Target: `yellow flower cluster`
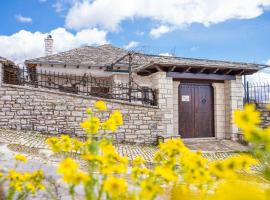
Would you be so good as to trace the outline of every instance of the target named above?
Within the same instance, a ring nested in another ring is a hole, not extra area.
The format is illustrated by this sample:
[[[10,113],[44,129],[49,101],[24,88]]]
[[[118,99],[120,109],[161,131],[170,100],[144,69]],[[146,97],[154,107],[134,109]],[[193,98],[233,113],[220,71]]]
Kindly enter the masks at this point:
[[[45,188],[42,182],[43,178],[44,178],[43,173],[43,171],[39,170],[32,172],[33,173],[25,172],[21,173],[13,169],[12,168],[9,172],[8,176],[4,178],[10,182],[10,190],[13,190],[19,192],[19,193],[24,192],[30,192],[34,194],[35,194],[37,190],[44,190]]]
[[[88,118],[84,120],[81,124],[81,128],[83,128],[84,129],[86,133],[94,135],[98,134],[100,130],[110,131],[112,132],[116,132],[119,126],[120,126],[123,124],[123,120],[121,112],[117,110],[112,112],[109,117],[108,119],[103,122],[98,118],[100,117],[95,116],[90,108],[88,108],[87,111],[88,115],[89,114]],[[107,110],[107,106],[105,102],[101,101],[97,101],[95,104],[95,108],[99,109],[97,110],[105,111]]]
[[[16,160],[22,162],[27,162],[27,158],[23,155],[22,154],[18,154],[14,157],[15,159]]]
[[[81,183],[87,183],[90,179],[90,177],[84,172],[78,169],[78,165],[76,161],[70,158],[66,158],[66,159],[59,163],[58,169],[58,173],[62,175],[63,175],[63,180],[68,184],[73,185],[77,185]]]
[[[68,135],[62,135],[58,138],[59,137],[52,137],[47,139],[46,142],[46,143],[51,150],[55,153],[64,152],[73,152],[71,151],[77,152],[81,151],[84,146],[86,145],[85,143],[80,141],[77,139],[70,138]]]
[[[123,178],[117,178],[113,176],[109,176],[104,182],[104,191],[108,194],[110,198],[114,199],[118,199],[118,197],[125,195],[125,193],[127,190],[127,184],[125,179]]]
[[[119,154],[109,138],[106,131],[112,132],[116,132],[123,123],[123,118],[121,112],[117,110],[112,112],[106,121],[101,121],[99,117],[93,113],[92,109],[88,108],[86,111],[89,116],[81,123],[81,127],[85,130],[87,137],[85,142],[63,135],[58,138],[51,138],[46,141],[48,145],[55,153],[64,152],[64,159],[58,164],[58,173],[62,175],[63,181],[69,185],[70,189],[70,194],[74,199],[74,187],[80,184],[84,184],[85,194],[88,199],[109,199],[114,200],[116,199],[153,200],[164,193],[164,187],[167,190],[171,188],[171,199],[188,199],[204,199],[208,200],[217,199],[222,199],[221,194],[229,193],[232,188],[228,187],[228,184],[237,184],[238,173],[244,170],[248,171],[251,166],[255,165],[259,162],[248,154],[237,154],[222,160],[211,161],[205,158],[200,151],[196,152],[191,151],[186,147],[181,139],[177,139],[169,140],[164,143],[159,144],[159,149],[154,156],[154,164],[153,168],[147,168],[144,158],[140,156],[136,157],[132,162],[132,166],[129,166],[128,158],[124,157]],[[252,133],[259,130],[256,126],[260,123],[259,115],[253,106],[248,106],[245,111],[237,111],[235,115],[235,119],[245,131]],[[68,156],[65,152],[75,152],[79,153],[81,158],[87,163],[86,172],[80,170],[79,164]],[[107,111],[107,106],[105,102],[101,101],[97,101],[94,106],[98,111]],[[126,178],[129,174],[131,182],[128,186]]]
[[[261,122],[260,116],[260,112],[256,110],[256,106],[253,104],[249,104],[251,105],[245,105],[244,110],[239,110],[235,111],[234,116],[234,120],[237,126],[243,130],[244,136],[246,140],[254,144],[255,145],[259,144],[260,145],[264,145],[267,151],[270,152],[270,127],[264,129],[260,127],[259,126]]]

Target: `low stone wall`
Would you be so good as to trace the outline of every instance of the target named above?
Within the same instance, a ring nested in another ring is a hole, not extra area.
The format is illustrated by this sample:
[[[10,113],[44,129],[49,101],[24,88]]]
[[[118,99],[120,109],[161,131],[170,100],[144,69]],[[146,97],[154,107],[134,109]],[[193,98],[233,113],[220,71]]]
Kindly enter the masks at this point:
[[[60,134],[62,133],[74,135],[83,135],[83,131],[79,125],[86,116],[85,111],[87,107],[92,107],[97,98],[93,97],[87,97],[79,95],[70,94],[49,90],[37,88],[32,88],[21,86],[2,84],[0,88],[0,128],[8,128],[22,130],[33,130],[46,133],[55,134]],[[124,118],[124,124],[115,136],[118,141],[132,142],[137,143],[153,143],[157,140],[157,135],[162,135],[164,128],[162,121],[162,112],[156,107],[139,105],[115,100],[105,100],[108,104],[109,110],[113,110],[118,109],[122,111]],[[102,113],[100,117],[103,119],[108,117],[108,113]]]
[[[260,108],[258,109],[261,113],[261,115],[262,127],[265,128],[269,126],[270,126],[270,111],[268,109],[264,108]]]

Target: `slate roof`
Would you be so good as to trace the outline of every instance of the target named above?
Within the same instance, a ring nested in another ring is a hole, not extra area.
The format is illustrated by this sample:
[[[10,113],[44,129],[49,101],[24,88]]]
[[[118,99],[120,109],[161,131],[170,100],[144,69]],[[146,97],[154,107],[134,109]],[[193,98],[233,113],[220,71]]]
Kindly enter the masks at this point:
[[[80,48],[76,48],[68,51],[55,54],[48,56],[33,59],[24,61],[27,64],[57,64],[76,65],[97,66],[106,66],[111,65],[112,62],[118,58],[123,56],[127,54],[128,53],[126,50],[108,45],[102,45],[97,47],[91,46],[85,46]]]
[[[128,51],[108,44],[97,46],[98,47],[88,46],[78,48],[48,56],[27,60],[24,62],[27,64],[57,64],[76,65],[95,66],[99,67],[104,66],[110,66],[118,60],[123,57],[116,65],[121,65],[128,66],[128,57],[124,56],[128,54]],[[214,60],[200,59],[178,57],[166,56],[150,55],[142,53],[133,52],[133,67],[139,69],[148,68],[157,65],[165,67],[168,66],[186,67],[184,66],[197,67],[217,68],[228,69],[242,69],[247,70],[258,71],[261,65],[257,64],[249,63],[235,62]]]
[[[0,56],[0,62],[1,64],[10,65],[15,65],[14,61],[13,63],[12,61]]]

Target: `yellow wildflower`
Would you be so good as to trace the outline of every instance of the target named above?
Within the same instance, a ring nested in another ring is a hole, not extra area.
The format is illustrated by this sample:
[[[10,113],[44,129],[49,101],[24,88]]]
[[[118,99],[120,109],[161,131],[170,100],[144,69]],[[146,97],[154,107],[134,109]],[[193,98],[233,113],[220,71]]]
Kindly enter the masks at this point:
[[[97,134],[100,127],[100,119],[98,117],[94,116],[92,117],[91,117],[85,120],[85,121],[81,123],[81,127],[84,129],[85,129],[86,132],[92,134]]]
[[[130,175],[133,182],[137,182],[139,181],[140,183],[141,178],[145,178],[146,176],[146,175],[150,174],[150,170],[146,168],[133,167]]]
[[[61,149],[63,151],[68,152],[72,150],[72,146],[71,139],[68,135],[61,135],[59,140]]]
[[[107,106],[105,102],[100,100],[98,101],[96,101],[94,105],[96,109],[97,108],[98,110],[105,111],[107,110]]]
[[[241,181],[225,181],[224,183],[220,184],[215,193],[208,198],[210,200],[217,200],[215,199],[222,200],[266,200],[268,199],[264,189],[258,185],[256,184],[250,184],[249,182]]]
[[[138,166],[139,166],[145,163],[145,161],[143,157],[142,156],[138,156],[132,161],[133,165]]]
[[[119,126],[123,125],[123,118],[121,112],[118,110],[114,111],[110,116],[110,118],[112,118],[115,122],[116,125]]]
[[[112,176],[109,176],[104,182],[104,191],[107,192],[110,197],[115,198],[122,194],[126,194],[125,193],[127,190],[127,184],[125,180],[126,179],[120,178],[116,178]]]
[[[72,143],[73,148],[75,151],[79,151],[82,147],[83,146],[83,142],[82,142],[77,139],[72,139],[71,143]]]
[[[157,196],[155,195],[162,193],[163,191],[159,184],[152,181],[147,180],[143,180],[140,185],[141,189],[140,194],[139,192],[140,199],[146,200],[153,199]]]
[[[158,176],[162,177],[166,182],[171,182],[169,181],[175,182],[177,179],[177,177],[174,171],[171,169],[167,167],[165,167],[157,166],[155,169],[155,174]]]
[[[92,109],[91,108],[87,108],[86,111],[87,114],[92,114]]]
[[[111,118],[109,118],[109,119],[102,123],[102,126],[104,130],[109,130],[113,132],[116,132],[117,130],[117,126],[115,121]]]
[[[89,175],[87,173],[80,171],[78,171],[74,174],[73,175],[71,179],[71,182],[70,183],[74,185],[77,185],[81,183],[87,183],[90,179]]]
[[[18,154],[14,157],[17,161],[26,162],[27,162],[27,158],[23,155],[22,154]]]
[[[257,109],[256,108],[254,104],[246,104],[243,111],[239,110],[236,110],[234,113],[234,120],[237,125],[242,129],[247,131],[254,127],[256,125],[260,124],[261,121],[260,116],[260,112],[255,110]]]
[[[70,158],[66,158],[66,159],[59,163],[58,169],[58,173],[63,174],[71,173],[75,172],[78,168],[78,165],[76,161]]]
[[[53,152],[56,153],[60,152],[61,150],[59,139],[55,137],[50,137],[52,138],[48,138],[46,141],[46,143]]]
[[[31,183],[27,183],[26,185],[26,189],[30,191],[34,194],[36,193],[36,189],[34,185]]]

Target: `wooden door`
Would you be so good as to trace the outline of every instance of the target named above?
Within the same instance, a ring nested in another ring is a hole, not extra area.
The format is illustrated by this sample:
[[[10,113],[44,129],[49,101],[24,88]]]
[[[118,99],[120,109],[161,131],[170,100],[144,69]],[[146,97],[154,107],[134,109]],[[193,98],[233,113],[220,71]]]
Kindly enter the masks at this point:
[[[213,93],[212,88],[210,84],[186,83],[181,83],[179,87],[179,134],[184,138],[212,137],[214,136],[213,119]]]

